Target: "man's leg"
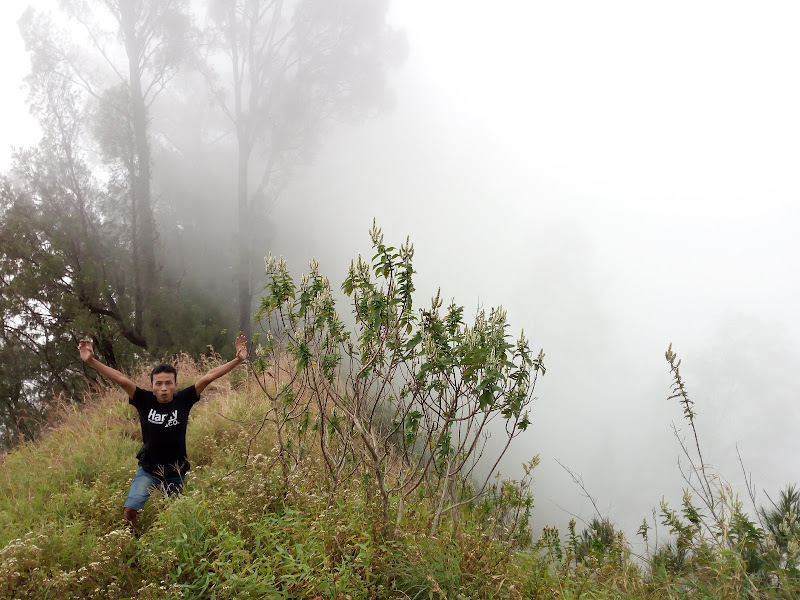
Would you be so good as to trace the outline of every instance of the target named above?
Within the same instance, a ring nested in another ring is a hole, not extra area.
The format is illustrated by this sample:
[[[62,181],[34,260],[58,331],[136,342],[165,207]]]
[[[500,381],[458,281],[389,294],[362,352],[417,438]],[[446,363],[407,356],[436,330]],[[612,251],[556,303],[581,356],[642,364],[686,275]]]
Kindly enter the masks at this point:
[[[164,483],[165,489],[168,496],[179,495],[183,492],[183,490],[185,483],[185,476],[181,475],[171,477],[167,478]]]
[[[160,482],[156,477],[149,473],[138,467],[125,502],[123,514],[123,518],[135,529],[138,514],[143,508],[146,501],[149,497],[153,488],[158,486]]]

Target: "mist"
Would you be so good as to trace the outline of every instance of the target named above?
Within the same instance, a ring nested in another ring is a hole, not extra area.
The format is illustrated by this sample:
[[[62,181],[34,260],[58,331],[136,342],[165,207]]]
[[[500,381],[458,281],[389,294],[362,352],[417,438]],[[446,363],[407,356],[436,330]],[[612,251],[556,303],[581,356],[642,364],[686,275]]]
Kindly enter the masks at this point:
[[[408,3],[393,7],[393,16],[409,36],[410,60],[396,78],[397,108],[387,117],[336,133],[310,169],[301,173],[276,209],[277,223],[302,223],[302,230],[277,229],[277,249],[299,243],[335,281],[342,279],[350,257],[367,250],[366,231],[373,217],[398,244],[408,233],[415,244],[420,305],[438,289],[470,310],[502,303],[513,326],[525,329],[533,347],[545,348],[547,374],[538,382],[531,427],[501,465],[504,474],[519,476],[521,461],[542,454],[534,486],[536,528],[552,523],[564,527],[573,514],[588,521],[595,509],[557,461],[579,474],[602,511],[630,534],[664,497],[676,504],[686,486],[678,467],[680,447],[671,426],[688,435],[679,405],[671,396],[671,377],[663,352],[673,343],[694,401],[705,459],[748,501],[744,471],[751,475],[759,504],[799,477],[791,459],[800,449],[798,438],[797,311],[798,274],[792,263],[798,252],[798,117],[794,108],[800,89],[790,77],[800,48],[787,27],[797,7],[677,3],[661,10],[634,3],[526,7],[502,1],[488,14],[475,2],[436,8]],[[296,271],[306,257],[293,257]]]
[[[407,37],[407,58],[388,70],[379,109],[320,128],[319,144],[296,160],[284,187],[264,207],[264,221],[253,240],[252,255],[283,254],[298,277],[313,255],[336,288],[353,257],[369,252],[368,230],[374,217],[389,243],[400,244],[408,235],[415,246],[417,306],[425,306],[438,289],[474,314],[481,307],[503,305],[515,330],[524,329],[534,349],[544,348],[547,373],[538,383],[529,429],[512,447],[501,466],[504,475],[519,476],[521,462],[541,454],[534,484],[534,528],[592,517],[594,509],[557,460],[579,475],[602,511],[630,535],[664,496],[675,503],[685,486],[677,465],[680,448],[670,425],[687,434],[679,405],[671,396],[671,377],[663,353],[672,342],[696,407],[704,456],[741,494],[746,494],[737,448],[763,503],[782,486],[800,480],[791,460],[800,451],[797,365],[800,322],[795,304],[800,280],[793,262],[800,253],[798,158],[800,84],[794,76],[800,43],[794,30],[800,8],[789,2],[768,5],[676,2],[662,8],[631,2],[537,5],[502,0],[491,5],[473,2],[397,0],[389,6],[388,23]],[[235,217],[226,207],[234,181],[231,139],[202,137],[182,126],[190,112],[213,121],[211,101],[195,90],[199,81],[186,78],[179,93],[154,108],[164,153],[154,157],[155,207],[171,230],[159,240],[178,261],[164,260],[176,274],[188,273],[234,321]],[[181,237],[183,228],[202,233],[202,243]]]

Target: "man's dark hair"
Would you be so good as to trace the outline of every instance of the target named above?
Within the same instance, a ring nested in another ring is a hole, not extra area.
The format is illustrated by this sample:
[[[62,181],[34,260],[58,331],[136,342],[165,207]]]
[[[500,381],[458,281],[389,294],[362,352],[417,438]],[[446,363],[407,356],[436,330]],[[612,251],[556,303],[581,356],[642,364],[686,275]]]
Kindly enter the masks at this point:
[[[151,385],[155,374],[164,373],[172,373],[176,383],[177,381],[177,370],[171,365],[162,363],[155,366],[151,372]]]

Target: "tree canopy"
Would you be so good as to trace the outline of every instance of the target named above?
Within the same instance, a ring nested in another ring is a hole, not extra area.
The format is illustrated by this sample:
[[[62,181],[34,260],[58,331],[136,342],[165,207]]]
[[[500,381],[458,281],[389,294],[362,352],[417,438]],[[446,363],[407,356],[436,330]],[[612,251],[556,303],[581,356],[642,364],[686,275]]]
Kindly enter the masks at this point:
[[[209,1],[201,9],[183,0],[61,0],[59,15],[51,16],[28,9],[19,24],[32,62],[26,81],[31,109],[44,133],[37,147],[16,151],[11,170],[3,176],[0,197],[1,355],[15,357],[0,368],[0,446],[33,437],[54,393],[72,402],[95,374],[85,372],[76,352],[77,339],[90,336],[102,361],[129,371],[138,361],[161,358],[182,351],[195,355],[225,346],[237,329],[250,334],[257,265],[269,250],[268,212],[291,178],[293,167],[308,161],[328,130],[339,122],[375,115],[389,105],[385,73],[405,56],[405,37],[386,24],[386,0]]]

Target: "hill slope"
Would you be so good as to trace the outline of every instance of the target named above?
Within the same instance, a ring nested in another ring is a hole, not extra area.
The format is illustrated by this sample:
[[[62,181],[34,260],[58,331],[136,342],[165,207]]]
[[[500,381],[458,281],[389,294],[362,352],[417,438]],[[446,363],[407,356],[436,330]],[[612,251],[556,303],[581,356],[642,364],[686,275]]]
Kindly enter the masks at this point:
[[[63,420],[38,442],[17,448],[3,457],[0,497],[0,598],[327,598],[454,597],[458,590],[466,597],[513,597],[517,590],[506,581],[511,548],[506,544],[480,543],[469,523],[455,535],[428,538],[426,508],[414,505],[407,507],[403,524],[390,535],[385,531],[374,496],[368,493],[369,480],[353,476],[332,500],[325,492],[321,466],[313,454],[291,476],[286,489],[273,453],[274,439],[262,423],[269,410],[257,387],[250,387],[242,369],[213,385],[192,412],[186,441],[192,466],[184,495],[173,499],[154,494],[141,514],[139,535],[135,535],[122,524],[122,507],[135,468],[140,436],[135,414],[120,390],[106,389],[88,397],[84,406],[64,409]],[[186,361],[179,365],[179,386],[191,384],[203,370]],[[146,386],[146,376],[140,376],[136,383]]]
[[[462,507],[457,523],[445,520],[436,536],[430,536],[431,508],[423,488],[404,509],[402,522],[386,524],[370,478],[356,464],[334,495],[328,490],[322,460],[310,436],[305,458],[285,481],[275,454],[276,441],[264,419],[271,413],[260,391],[241,368],[209,389],[192,412],[187,441],[192,468],[184,495],[170,499],[155,493],[140,517],[140,530],[136,535],[122,524],[122,507],[135,467],[140,427],[121,390],[103,389],[88,397],[84,406],[64,409],[62,421],[40,440],[3,455],[0,467],[0,598],[128,598],[132,599],[193,598],[339,598],[343,599],[404,598],[641,598],[794,598],[800,589],[792,574],[792,555],[782,554],[783,571],[758,575],[748,563],[746,535],[740,552],[717,553],[712,544],[664,550],[648,569],[631,560],[626,540],[608,524],[597,523],[597,532],[570,533],[563,542],[558,531],[546,528],[541,538],[532,544],[526,524],[513,521],[522,489],[513,482],[498,483],[482,501]],[[188,385],[209,367],[184,360],[178,365],[180,385]],[[139,376],[137,384],[147,385],[147,376]]]

